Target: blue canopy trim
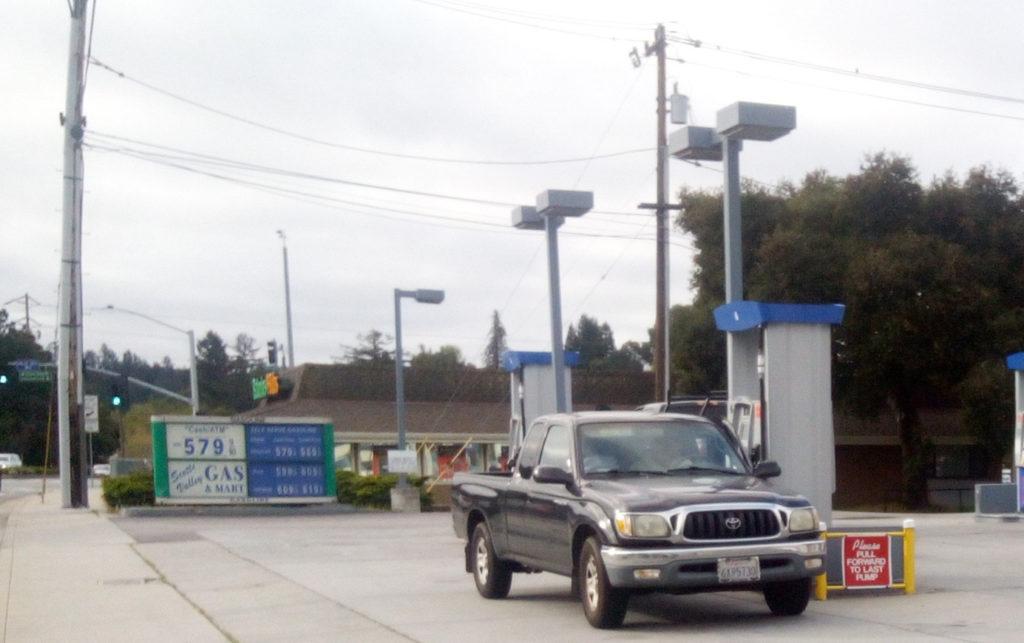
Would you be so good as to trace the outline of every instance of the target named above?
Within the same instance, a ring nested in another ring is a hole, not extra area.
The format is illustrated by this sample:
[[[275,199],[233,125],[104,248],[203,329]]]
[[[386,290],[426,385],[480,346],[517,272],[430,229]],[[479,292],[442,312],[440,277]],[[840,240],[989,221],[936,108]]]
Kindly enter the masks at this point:
[[[752,301],[741,301],[722,305],[715,309],[714,314],[716,325],[719,330],[732,332],[748,330],[772,324],[790,323],[803,324],[818,324],[837,325],[841,324],[845,313],[845,306],[841,304],[798,304],[764,303]]]
[[[1009,369],[1016,371],[1024,371],[1024,352],[1017,352],[1006,357],[1006,362]]]
[[[550,365],[552,361],[552,357],[550,352],[540,351],[507,351],[502,354],[502,366],[506,371],[511,372],[517,370],[523,366],[528,365]],[[566,351],[564,354],[564,362],[566,366],[571,367],[577,366],[579,362],[579,353],[574,351]]]

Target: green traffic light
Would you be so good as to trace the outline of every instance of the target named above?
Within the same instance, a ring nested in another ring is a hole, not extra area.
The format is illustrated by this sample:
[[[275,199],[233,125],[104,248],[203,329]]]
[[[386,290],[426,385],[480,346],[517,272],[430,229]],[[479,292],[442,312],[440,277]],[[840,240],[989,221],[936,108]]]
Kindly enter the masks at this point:
[[[0,374],[0,385],[7,384],[8,382],[8,378],[6,374]]]
[[[118,407],[120,406],[122,402],[122,398],[119,396],[115,395],[114,397],[113,395],[111,402],[113,406]]]

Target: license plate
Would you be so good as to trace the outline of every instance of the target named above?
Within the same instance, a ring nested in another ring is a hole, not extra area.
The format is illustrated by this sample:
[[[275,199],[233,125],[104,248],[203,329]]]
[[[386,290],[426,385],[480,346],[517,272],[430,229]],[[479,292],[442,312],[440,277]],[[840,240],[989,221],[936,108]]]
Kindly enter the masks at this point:
[[[733,583],[759,581],[760,577],[760,570],[759,559],[756,557],[732,558],[719,558],[717,564],[718,577],[720,583]]]

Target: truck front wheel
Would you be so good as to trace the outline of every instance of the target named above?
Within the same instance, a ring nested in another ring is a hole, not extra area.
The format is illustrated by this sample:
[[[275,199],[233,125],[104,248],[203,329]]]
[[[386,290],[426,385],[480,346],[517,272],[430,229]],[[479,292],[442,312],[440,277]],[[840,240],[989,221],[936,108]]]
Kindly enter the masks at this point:
[[[490,533],[485,523],[481,522],[476,525],[472,535],[470,555],[471,555],[471,567],[477,589],[482,596],[489,599],[504,598],[509,594],[512,577],[512,572],[509,564],[505,561],[498,559],[494,552]]]
[[[594,537],[590,537],[585,542],[581,550],[577,568],[578,579],[577,584],[585,615],[589,623],[596,628],[603,629],[617,628],[622,624],[628,607],[629,592],[611,586],[600,555],[600,542]]]
[[[804,612],[808,604],[811,593],[811,578],[769,583],[765,585],[763,591],[766,602],[772,613],[781,616],[795,616]]]

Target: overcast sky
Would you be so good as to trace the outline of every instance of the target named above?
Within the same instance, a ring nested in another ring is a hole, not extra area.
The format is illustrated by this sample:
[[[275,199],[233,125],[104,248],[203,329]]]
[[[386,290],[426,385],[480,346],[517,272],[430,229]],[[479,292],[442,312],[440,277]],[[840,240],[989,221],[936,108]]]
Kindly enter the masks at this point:
[[[798,129],[778,142],[747,144],[740,160],[744,176],[764,182],[797,181],[817,167],[841,176],[856,171],[866,153],[887,150],[911,157],[923,180],[985,163],[1020,176],[1024,158],[1023,4],[1015,2],[726,2],[631,2],[375,0],[273,2],[98,0],[93,31],[92,57],[127,77],[92,64],[86,90],[84,292],[86,349],[132,350],[147,359],[188,363],[185,336],[128,315],[98,310],[111,303],[202,334],[213,328],[229,343],[242,331],[259,340],[286,339],[280,228],[288,235],[296,361],[327,362],[371,328],[393,333],[392,288],[442,288],[448,295],[441,307],[405,303],[402,322],[407,350],[453,344],[479,364],[492,311],[500,310],[512,349],[549,350],[546,262],[542,234],[508,227],[510,204],[530,204],[544,188],[593,190],[597,211],[567,223],[560,234],[564,323],[588,314],[612,325],[617,342],[645,339],[654,317],[654,215],[635,206],[654,200],[656,67],[652,58],[633,68],[628,53],[651,39],[658,21],[670,31],[668,83],[691,97],[693,123],[713,125],[717,109],[738,100],[796,105]],[[59,275],[62,134],[57,115],[63,110],[70,22],[65,0],[7,0],[0,13],[0,303],[27,293],[41,304],[30,311],[47,344],[54,336]],[[689,303],[692,256],[687,237],[674,230],[671,249],[671,302]],[[671,161],[671,187],[719,189],[721,173]],[[870,74],[1002,97],[992,98],[872,80]],[[812,66],[859,71],[858,78]],[[523,163],[597,157],[588,162]],[[24,316],[20,305],[8,305],[15,318]]]

